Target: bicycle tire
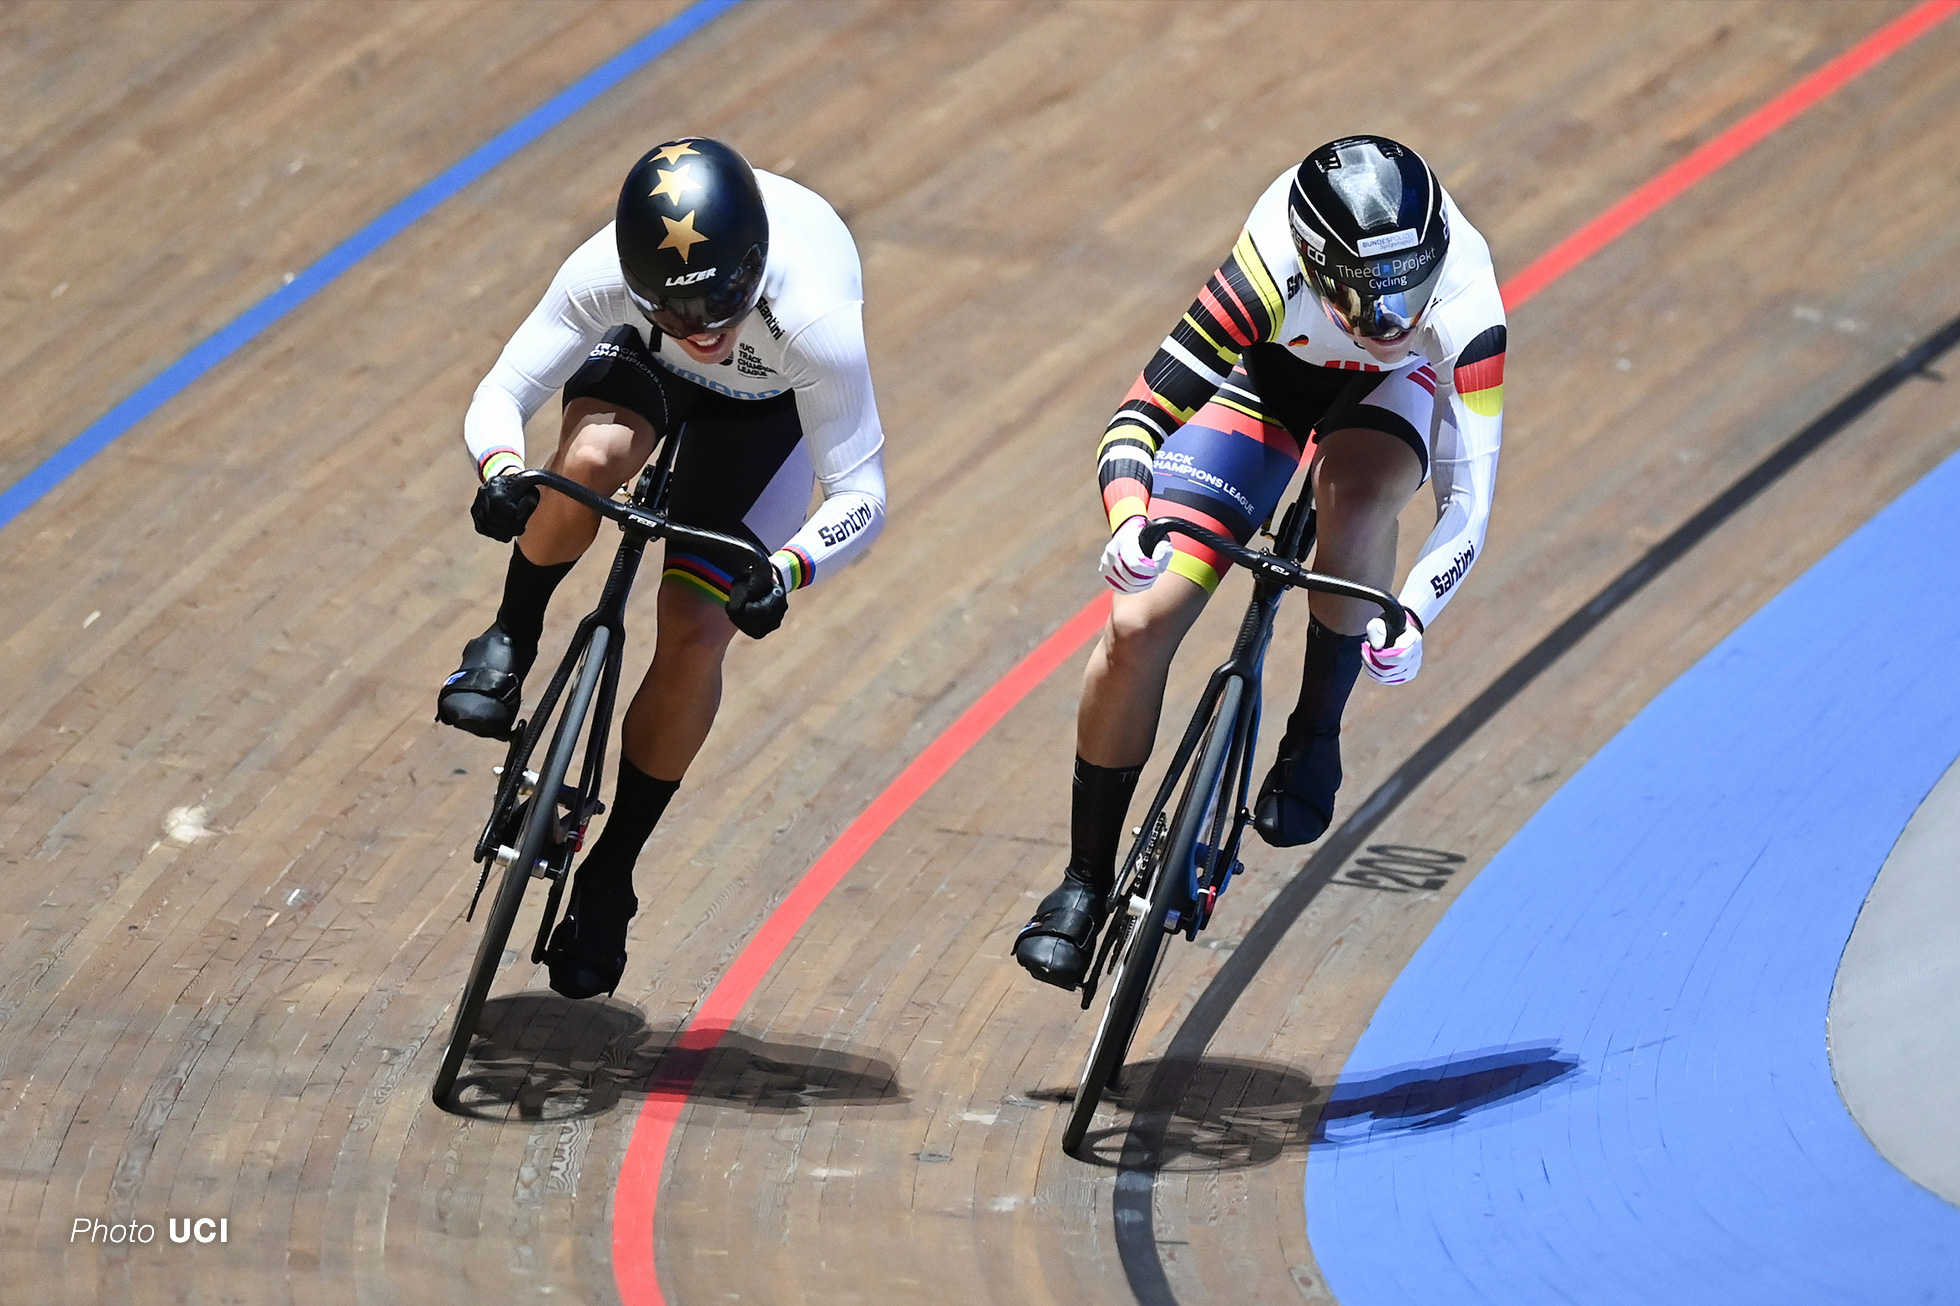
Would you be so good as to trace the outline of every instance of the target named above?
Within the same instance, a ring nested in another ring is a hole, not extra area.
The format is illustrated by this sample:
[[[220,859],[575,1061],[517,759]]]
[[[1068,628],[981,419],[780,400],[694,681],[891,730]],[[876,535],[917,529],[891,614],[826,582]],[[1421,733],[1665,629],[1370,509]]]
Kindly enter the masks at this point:
[[[1125,1060],[1159,964],[1169,911],[1184,897],[1200,829],[1216,798],[1236,731],[1231,728],[1243,697],[1244,683],[1234,675],[1221,688],[1198,758],[1180,797],[1162,859],[1153,870],[1147,907],[1137,918],[1110,985],[1110,994],[1088,1055],[1062,1137],[1063,1152],[1078,1159],[1101,1098]]]
[[[517,858],[505,867],[459,1002],[447,1047],[430,1092],[437,1106],[448,1109],[450,1094],[469,1049],[479,1017],[520,910],[523,895],[557,817],[557,798],[584,726],[594,692],[604,668],[610,631],[602,626],[593,630],[573,693],[559,722],[520,834]]]

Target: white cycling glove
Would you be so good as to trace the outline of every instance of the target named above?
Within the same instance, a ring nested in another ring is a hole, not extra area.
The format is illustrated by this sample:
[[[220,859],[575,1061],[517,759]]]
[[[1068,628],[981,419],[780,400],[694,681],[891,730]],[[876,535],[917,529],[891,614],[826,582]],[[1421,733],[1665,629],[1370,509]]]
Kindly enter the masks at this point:
[[[1139,535],[1148,520],[1140,514],[1128,518],[1115,530],[1102,553],[1099,568],[1101,574],[1112,588],[1126,594],[1138,593],[1150,587],[1168,565],[1174,551],[1169,537],[1162,541],[1154,554],[1146,555],[1141,551]]]
[[[1362,650],[1364,668],[1372,679],[1386,685],[1404,684],[1414,679],[1420,668],[1422,657],[1422,631],[1414,620],[1410,619],[1401,637],[1392,645],[1382,647],[1386,639],[1386,624],[1383,618],[1377,617],[1369,622],[1365,629]]]

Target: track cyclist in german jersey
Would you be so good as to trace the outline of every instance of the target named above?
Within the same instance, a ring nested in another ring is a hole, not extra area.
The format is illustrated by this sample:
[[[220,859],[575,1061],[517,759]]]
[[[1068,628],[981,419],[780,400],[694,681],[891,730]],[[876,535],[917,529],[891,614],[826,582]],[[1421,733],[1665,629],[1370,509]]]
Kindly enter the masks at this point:
[[[1149,517],[1181,517],[1245,544],[1271,515],[1304,457],[1319,518],[1314,570],[1384,589],[1393,583],[1399,513],[1425,480],[1433,480],[1438,519],[1398,596],[1410,617],[1407,632],[1390,644],[1376,610],[1356,599],[1314,592],[1300,694],[1255,805],[1255,829],[1273,846],[1309,844],[1329,827],[1341,778],[1338,731],[1359,672],[1391,686],[1411,681],[1421,664],[1423,635],[1482,551],[1500,445],[1506,325],[1487,245],[1414,150],[1376,135],[1330,141],[1273,182],[1257,201],[1235,246],[1150,361],[1110,423],[1100,445],[1099,482],[1111,532],[1100,567],[1116,594],[1109,624],[1089,663],[1078,715],[1069,866],[1015,942],[1016,959],[1040,980],[1070,989],[1082,983],[1107,909],[1126,810],[1154,740],[1171,658],[1230,563],[1179,535],[1146,556],[1137,537]]]
[[[625,177],[614,221],[574,251],[478,388],[464,422],[464,438],[482,481],[471,510],[478,532],[513,545],[500,609],[439,692],[438,718],[474,734],[501,739],[510,734],[553,590],[596,537],[598,515],[560,493],[526,486],[506,475],[525,468],[524,422],[562,385],[560,440],[543,466],[609,496],[645,465],[659,436],[680,432],[670,500],[674,521],[751,540],[772,552],[772,578],[733,577],[707,558],[669,550],[664,561],[654,659],[625,716],[616,796],[602,833],[581,864],[546,958],[554,989],[575,999],[613,991],[624,968],[628,922],[636,911],[632,866],[708,733],[720,701],[724,652],[737,629],[759,639],[780,625],[788,595],[852,556],[876,536],[885,515],[882,438],[863,337],[861,264],[849,230],[825,200],[794,182],[756,169],[722,142],[688,136],[650,150]],[[805,521],[815,483],[824,497]]]

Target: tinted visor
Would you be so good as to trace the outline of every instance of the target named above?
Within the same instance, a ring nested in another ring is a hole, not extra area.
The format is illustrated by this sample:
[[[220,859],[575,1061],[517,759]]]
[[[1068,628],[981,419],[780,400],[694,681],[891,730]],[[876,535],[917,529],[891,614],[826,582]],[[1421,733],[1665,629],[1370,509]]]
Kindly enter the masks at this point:
[[[1328,315],[1341,330],[1352,337],[1380,340],[1393,340],[1414,330],[1438,283],[1441,264],[1439,260],[1435,269],[1423,281],[1398,292],[1371,295],[1334,280],[1308,262],[1304,265],[1308,280]]]
[[[629,294],[641,312],[661,333],[678,338],[714,332],[734,325],[753,309],[760,296],[765,257],[761,246],[752,247],[733,274],[710,285],[704,294],[699,287],[689,287],[687,296],[665,296],[630,275],[625,276]]]

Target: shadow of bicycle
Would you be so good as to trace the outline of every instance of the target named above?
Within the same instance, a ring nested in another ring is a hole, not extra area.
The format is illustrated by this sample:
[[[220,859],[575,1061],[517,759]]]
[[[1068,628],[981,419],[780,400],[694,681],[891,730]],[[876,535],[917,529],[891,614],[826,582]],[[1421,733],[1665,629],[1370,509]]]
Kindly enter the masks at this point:
[[[1579,1062],[1560,1056],[1555,1045],[1533,1045],[1489,1050],[1395,1068],[1338,1083],[1332,1091],[1292,1068],[1264,1061],[1209,1057],[1192,1064],[1159,1060],[1136,1063],[1104,1101],[1133,1113],[1129,1122],[1090,1134],[1082,1151],[1093,1163],[1159,1173],[1224,1171],[1265,1166],[1290,1151],[1346,1146],[1415,1131],[1445,1128],[1504,1103],[1516,1101],[1576,1073]],[[1044,1091],[1033,1096],[1061,1098],[1068,1094]]]
[[[1451,1127],[1495,1106],[1512,1104],[1576,1074],[1580,1065],[1576,1058],[1560,1057],[1554,1044],[1462,1052],[1443,1062],[1413,1063],[1364,1076],[1344,1078],[1321,1111],[1312,1142],[1314,1148],[1347,1146],[1407,1134]]]
[[[717,1102],[758,1113],[785,1114],[841,1105],[902,1105],[908,1101],[890,1061],[845,1050],[754,1038],[734,1030],[707,1052],[675,1048],[676,1031],[652,1029],[635,1007],[610,999],[575,1002],[553,994],[521,993],[486,1001],[470,1056],[451,1096],[452,1111],[484,1120],[584,1119],[612,1111],[622,1100],[667,1095]]]

